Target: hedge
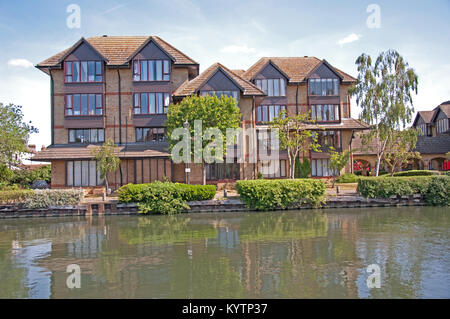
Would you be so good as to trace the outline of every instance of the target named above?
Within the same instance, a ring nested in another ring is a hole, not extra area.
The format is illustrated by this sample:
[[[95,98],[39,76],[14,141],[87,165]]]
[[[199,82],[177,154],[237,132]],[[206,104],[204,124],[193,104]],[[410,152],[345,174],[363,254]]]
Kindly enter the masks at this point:
[[[16,204],[23,203],[26,199],[28,197],[34,192],[30,190],[6,190],[4,191],[0,191],[0,204]]]
[[[410,176],[425,176],[440,175],[442,174],[438,171],[428,170],[411,170],[407,171],[396,172],[392,175],[395,177]]]
[[[354,183],[358,182],[359,177],[357,175],[349,173],[339,176],[336,180],[336,183]]]
[[[326,187],[324,182],[320,180],[308,179],[295,179],[293,180],[254,180],[238,181],[236,189],[240,195],[241,200],[250,208],[267,211],[268,210],[285,209],[298,207],[303,204],[308,204],[317,207],[324,202]]]
[[[24,206],[28,208],[37,209],[52,207],[71,206],[76,206],[83,200],[84,196],[84,191],[81,189],[71,189],[69,190],[35,190],[30,193],[27,197],[24,202]]]
[[[409,196],[415,194],[419,194],[423,195],[426,202],[432,205],[449,205],[449,200],[450,177],[446,176],[419,176],[417,177],[363,177],[358,180],[358,185],[357,190],[360,195],[369,198],[389,198],[392,196]]]
[[[189,208],[186,202],[191,201],[197,201],[213,199],[216,193],[216,187],[213,185],[190,185],[177,183],[161,182],[156,182],[148,184],[138,184],[140,185],[130,184],[126,185],[120,188],[118,194],[120,203],[138,203],[140,213],[149,213],[172,214],[181,212]]]

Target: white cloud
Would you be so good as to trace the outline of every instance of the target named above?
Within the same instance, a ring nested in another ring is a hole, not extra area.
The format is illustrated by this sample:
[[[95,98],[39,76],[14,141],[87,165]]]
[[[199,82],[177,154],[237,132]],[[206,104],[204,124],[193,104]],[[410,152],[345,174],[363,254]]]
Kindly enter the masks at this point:
[[[33,63],[26,59],[22,59],[18,58],[20,59],[11,59],[8,61],[8,65],[16,67],[29,68],[34,66]]]
[[[256,52],[256,49],[247,47],[247,45],[243,44],[245,45],[232,45],[226,46],[221,49],[221,52],[226,53],[245,53],[247,54]]]
[[[351,34],[341,39],[337,42],[339,45],[343,45],[349,43],[357,41],[361,38],[361,35],[358,35],[354,33]]]

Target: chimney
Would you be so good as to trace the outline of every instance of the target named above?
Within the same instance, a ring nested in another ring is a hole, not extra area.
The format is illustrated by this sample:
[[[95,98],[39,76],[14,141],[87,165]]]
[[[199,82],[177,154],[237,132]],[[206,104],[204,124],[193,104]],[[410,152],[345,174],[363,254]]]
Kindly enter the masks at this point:
[[[108,37],[108,35],[103,35],[103,37]]]

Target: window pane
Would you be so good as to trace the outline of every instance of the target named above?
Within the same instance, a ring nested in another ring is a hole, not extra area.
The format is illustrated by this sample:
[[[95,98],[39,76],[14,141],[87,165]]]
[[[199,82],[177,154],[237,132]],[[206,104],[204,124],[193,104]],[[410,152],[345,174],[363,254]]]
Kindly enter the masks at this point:
[[[148,108],[148,97],[147,93],[142,93],[141,96],[142,112],[142,114],[148,114],[149,109]]]
[[[74,186],[81,186],[81,161],[75,161],[74,164]]]
[[[81,109],[81,101],[80,96],[81,95],[77,94],[73,96],[74,102],[74,106],[73,104],[74,110],[74,115],[80,115]]]
[[[164,81],[169,81],[170,79],[170,65],[168,60],[164,60]]]
[[[96,166],[96,162],[94,161],[90,161],[86,163],[89,163],[89,186],[96,186],[96,179],[97,175]]]
[[[88,96],[87,94],[83,94],[81,97],[81,114],[83,115],[87,115],[88,113]]]
[[[331,79],[327,79],[327,95],[333,95],[333,80]]]
[[[143,60],[145,61],[141,61],[141,81],[147,81],[148,79],[148,70],[147,61]]]
[[[170,104],[170,95],[168,93],[164,93],[164,113],[167,113],[168,112],[168,108]]]
[[[268,81],[265,79],[263,79],[262,82],[262,89],[267,95],[268,93]]]
[[[338,95],[339,93],[339,83],[338,79],[335,79],[333,80],[334,84],[334,95]]]
[[[105,141],[104,136],[104,129],[99,129],[98,132],[98,142],[103,142]]]
[[[82,161],[81,170],[82,170],[81,174],[82,178],[81,184],[82,182],[82,186],[89,186],[89,162],[87,161]]]
[[[262,121],[261,108],[262,107],[258,107],[257,110],[257,120],[258,122]]]
[[[161,60],[157,60],[156,63],[156,80],[158,81],[162,81],[162,62]]]
[[[155,114],[156,113],[155,100],[155,93],[149,93],[149,111],[151,114]]]
[[[335,111],[335,120],[339,120],[339,105],[334,105]]]
[[[92,82],[95,81],[95,62],[93,61],[89,61],[88,64],[88,81]]]
[[[279,79],[275,79],[273,83],[274,83],[274,96],[280,96],[280,83]]]
[[[74,143],[75,141],[75,131],[73,130],[69,130],[69,143]]]
[[[80,67],[79,62],[73,62],[73,81],[75,82],[79,82],[80,80],[79,76],[80,74]]]
[[[269,79],[268,82],[268,96],[273,96],[273,79]]]
[[[270,106],[269,107],[269,121],[272,121],[274,117],[274,106],[272,105]]]
[[[285,160],[281,160],[280,163],[280,176],[282,177],[286,177],[286,162]]]
[[[66,62],[66,66],[65,64],[66,67],[65,72],[66,70],[66,75],[72,75],[72,62]]]
[[[316,105],[311,105],[311,117],[312,119],[316,119]]]
[[[96,61],[96,75],[102,75],[102,66],[100,61]]]
[[[286,91],[285,93],[286,87],[285,81],[282,77],[282,79],[280,79],[280,96],[286,96]]]
[[[95,99],[95,95],[93,94],[89,94],[89,113],[90,115],[94,115],[95,113],[96,103]]]
[[[88,73],[88,69],[87,71],[88,66],[87,61],[83,61],[82,63],[81,61],[81,80],[82,82],[86,82],[88,77],[87,78]]]
[[[133,71],[134,75],[134,79],[135,81],[139,81],[140,79],[140,65],[139,61],[134,61],[134,67]]]
[[[67,164],[67,170],[66,174],[67,186],[73,186],[73,163],[72,161],[68,161]]]
[[[322,105],[318,105],[316,106],[317,110],[315,111],[317,111],[316,116],[317,114],[317,120],[320,121],[322,120]]]
[[[267,122],[268,120],[268,113],[267,106],[263,106],[262,111],[263,115],[262,113],[263,117],[263,122]]]
[[[257,87],[261,89],[262,89],[261,80],[256,80],[256,82],[255,82]]]
[[[157,93],[157,112],[158,114],[162,114],[163,112],[163,94],[161,93]]]
[[[149,62],[148,60],[149,71],[148,80],[150,81],[154,81],[155,79],[155,62],[154,60],[150,60]]]
[[[312,160],[311,163],[312,174],[310,175],[314,176],[317,176],[316,164],[316,160]]]
[[[90,142],[93,143],[97,143],[98,141],[98,130],[96,129],[92,129],[90,133]]]

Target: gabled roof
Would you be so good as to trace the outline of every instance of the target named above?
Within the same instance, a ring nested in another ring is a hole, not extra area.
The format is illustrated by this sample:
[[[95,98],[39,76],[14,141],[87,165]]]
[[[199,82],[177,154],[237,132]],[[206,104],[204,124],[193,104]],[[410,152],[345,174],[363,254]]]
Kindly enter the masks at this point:
[[[328,64],[325,60],[321,60],[315,57],[263,57],[248,69],[242,76],[244,79],[251,80],[270,62],[287,75],[290,83],[299,83],[305,81],[306,77],[314,71],[317,67],[323,63],[325,63],[342,78],[344,82],[349,82],[353,83],[357,81],[357,79],[338,69]]]
[[[173,94],[175,96],[187,96],[192,95],[198,92],[209,79],[214,75],[221,70],[226,76],[240,88],[244,96],[262,96],[266,95],[263,91],[250,82],[244,79],[234,72],[219,63],[215,63],[208,68],[195,78],[193,80],[184,82]]]
[[[433,121],[434,122],[439,113],[439,111],[443,112],[449,119],[450,117],[450,101],[446,101],[439,105],[435,110],[435,112],[432,117],[431,121]]]
[[[416,126],[416,124],[419,118],[419,116],[424,120],[426,124],[430,124],[435,113],[435,111],[436,109],[428,111],[418,111],[415,118],[413,122],[413,126]]]
[[[171,57],[172,57],[175,64],[187,65],[198,65],[198,63],[168,43],[156,36],[103,36],[99,37],[93,37],[86,39],[82,38],[73,46],[45,60],[37,65],[38,68],[53,67],[59,66],[63,59],[75,50],[83,41],[87,43],[107,61],[107,65],[127,65],[130,58],[136,54],[148,43],[152,41],[156,44]]]

